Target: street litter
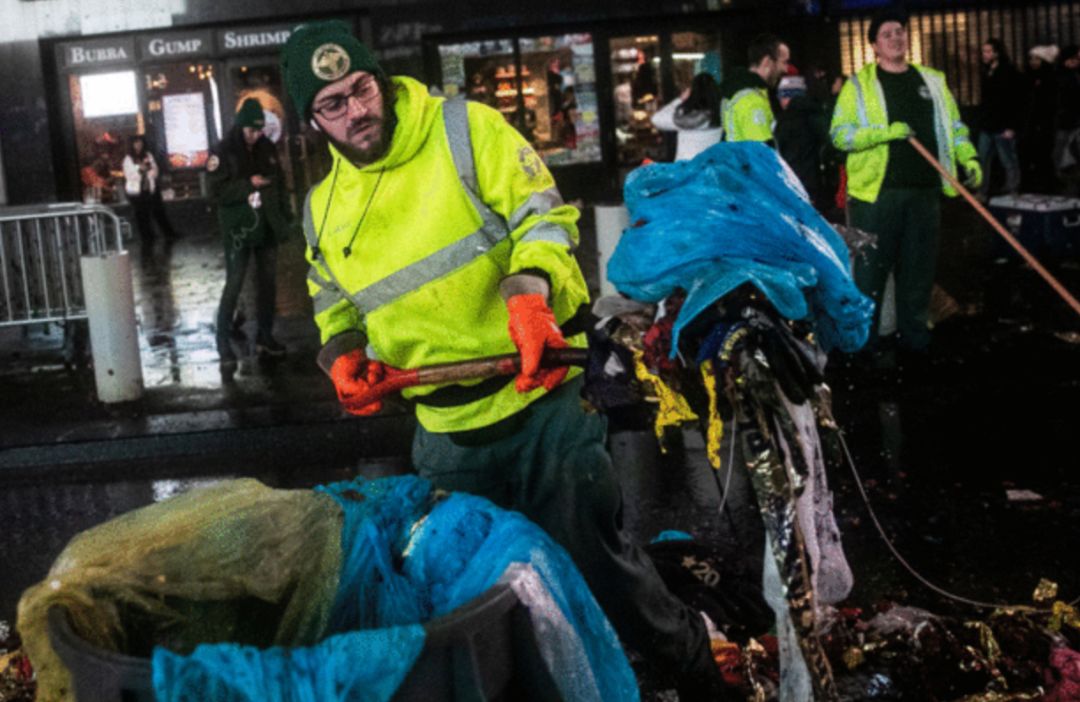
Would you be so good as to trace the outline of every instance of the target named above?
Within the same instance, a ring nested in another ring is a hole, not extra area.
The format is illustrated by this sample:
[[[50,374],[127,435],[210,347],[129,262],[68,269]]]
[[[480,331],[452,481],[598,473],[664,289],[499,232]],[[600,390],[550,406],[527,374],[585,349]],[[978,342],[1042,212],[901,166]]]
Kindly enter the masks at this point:
[[[1044,499],[1042,495],[1031,490],[1023,489],[1007,489],[1006,492],[1007,499],[1011,502],[1036,502]]]
[[[827,350],[858,351],[868,336],[872,305],[851,282],[848,251],[839,235],[810,206],[797,182],[774,152],[759,144],[719,144],[689,162],[650,165],[630,174],[625,187],[631,222],[609,264],[608,277],[625,298],[598,300],[593,312],[602,318],[591,341],[604,357],[590,367],[591,401],[605,411],[614,397],[623,404],[633,392],[656,399],[656,434],[662,438],[672,426],[696,423],[706,435],[707,454],[714,468],[721,467],[720,440],[727,431],[740,452],[736,467],[748,469],[766,530],[764,595],[775,616],[774,636],[749,619],[741,627],[712,612],[725,637],[713,641],[714,654],[726,677],[753,700],[960,700],[978,702],[1031,699],[1071,699],[1071,658],[1080,640],[1067,623],[1076,611],[1062,601],[1044,609],[1000,610],[984,620],[935,614],[898,603],[885,603],[869,614],[843,605],[854,581],[843,552],[822,464],[844,462],[824,436],[838,433],[823,372]],[[729,588],[739,581],[720,569],[719,581]]]
[[[138,658],[123,681],[144,686],[146,699],[349,700],[361,688],[368,700],[389,700],[418,671],[430,646],[449,646],[508,632],[497,648],[501,656],[484,665],[492,651],[470,651],[482,681],[459,675],[461,686],[504,686],[524,681],[507,680],[507,670],[530,670],[529,685],[548,684],[550,695],[582,700],[637,699],[636,681],[614,633],[567,554],[535,525],[476,496],[436,492],[423,478],[405,476],[371,481],[360,479],[309,490],[273,490],[252,479],[227,481],[130,512],[75,536],[42,582],[26,591],[20,603],[18,629],[37,676],[37,700],[85,699],[100,677],[74,666],[73,647],[54,648],[69,628],[83,645]],[[498,617],[466,617],[470,604],[494,591],[513,593]],[[440,690],[415,699],[450,699],[455,690]],[[116,701],[134,694],[126,687],[112,691]],[[457,632],[454,625],[471,627],[469,636]]]

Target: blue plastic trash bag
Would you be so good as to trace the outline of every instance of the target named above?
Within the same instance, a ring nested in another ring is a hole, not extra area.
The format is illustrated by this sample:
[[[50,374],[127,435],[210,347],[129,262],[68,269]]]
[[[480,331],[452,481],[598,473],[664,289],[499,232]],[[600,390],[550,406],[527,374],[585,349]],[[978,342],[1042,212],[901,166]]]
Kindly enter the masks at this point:
[[[332,636],[311,647],[258,649],[254,647],[229,644],[200,645],[190,656],[180,656],[160,647],[155,649],[153,660],[153,680],[156,702],[315,702],[345,700],[352,702],[383,702],[391,699],[422,650],[425,637],[422,625],[415,625],[354,632]]]
[[[232,702],[385,701],[391,698],[420,655],[425,638],[422,623],[455,610],[501,582],[509,583],[529,610],[541,654],[565,700],[638,700],[636,681],[615,634],[568,555],[539,528],[517,513],[500,509],[485,499],[463,494],[437,497],[429,482],[413,475],[370,481],[359,479],[316,488],[334,497],[343,510],[342,553],[337,595],[327,628],[328,637],[313,647],[263,650],[230,644],[202,645],[190,656],[180,656],[159,648],[154,655],[154,687],[158,699],[167,702],[210,699]]]
[[[676,353],[680,331],[707,307],[743,283],[751,283],[762,292],[785,319],[812,321],[821,348],[855,352],[867,342],[874,303],[860,292],[852,281],[848,249],[839,235],[814,208],[796,177],[774,150],[757,142],[717,143],[690,161],[647,165],[630,173],[623,192],[633,226],[625,230],[608,265],[608,278],[619,291],[636,300],[655,303],[681,288],[688,293],[672,332],[672,358]]]
[[[457,492],[433,509],[408,548],[403,568],[410,581],[424,583],[429,589],[435,616],[448,613],[499,582],[508,582],[528,609],[540,650],[563,699],[587,702],[640,699],[635,677],[616,635],[568,554],[544,532],[521,514],[500,509],[485,499]]]

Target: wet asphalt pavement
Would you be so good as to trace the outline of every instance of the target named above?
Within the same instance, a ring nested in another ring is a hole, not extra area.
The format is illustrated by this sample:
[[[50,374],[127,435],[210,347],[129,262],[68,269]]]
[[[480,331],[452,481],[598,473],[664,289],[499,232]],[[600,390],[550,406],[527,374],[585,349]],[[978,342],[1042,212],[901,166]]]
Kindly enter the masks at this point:
[[[41,578],[68,538],[84,528],[209,480],[248,474],[277,487],[303,487],[355,475],[404,471],[413,420],[401,405],[374,419],[351,418],[339,411],[331,385],[314,366],[318,341],[304,289],[300,242],[285,245],[280,255],[277,337],[289,348],[284,360],[270,364],[244,354],[238,374],[229,382],[218,371],[212,322],[225,271],[219,246],[205,211],[194,209],[175,220],[183,236],[175,244],[131,242],[146,394],[142,400],[110,408],[95,401],[92,374],[69,352],[59,328],[0,328],[0,620],[11,621],[21,589]],[[890,539],[917,571],[947,589],[978,600],[1028,602],[1039,578],[1056,580],[1066,600],[1080,595],[1075,544],[1080,543],[1080,483],[1074,438],[1080,423],[1080,323],[1028,270],[994,264],[989,233],[961,212],[950,210],[938,280],[957,301],[952,315],[935,328],[933,364],[921,374],[846,370],[837,361],[829,364],[834,408],[875,511]],[[679,529],[721,546],[734,559],[760,562],[761,536],[753,506],[740,499],[739,473],[724,515],[717,511],[721,478],[708,468],[699,436],[688,429],[661,454],[648,430],[616,426],[610,442],[626,498],[626,526],[643,541],[666,529]],[[851,603],[865,607],[890,598],[944,612],[958,608],[920,584],[888,553],[844,464],[828,468],[845,549],[856,578]],[[1057,270],[1075,294],[1080,270],[1071,263]]]

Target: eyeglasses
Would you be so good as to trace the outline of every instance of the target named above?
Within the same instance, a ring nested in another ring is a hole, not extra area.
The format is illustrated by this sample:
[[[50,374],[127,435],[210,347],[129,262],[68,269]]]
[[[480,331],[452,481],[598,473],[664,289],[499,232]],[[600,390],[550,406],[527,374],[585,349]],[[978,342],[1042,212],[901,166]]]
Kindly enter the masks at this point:
[[[373,77],[357,80],[349,92],[342,94],[329,95],[321,99],[317,106],[313,107],[313,111],[327,120],[338,120],[346,114],[351,99],[356,99],[367,108],[369,103],[379,94],[379,86],[377,80]]]

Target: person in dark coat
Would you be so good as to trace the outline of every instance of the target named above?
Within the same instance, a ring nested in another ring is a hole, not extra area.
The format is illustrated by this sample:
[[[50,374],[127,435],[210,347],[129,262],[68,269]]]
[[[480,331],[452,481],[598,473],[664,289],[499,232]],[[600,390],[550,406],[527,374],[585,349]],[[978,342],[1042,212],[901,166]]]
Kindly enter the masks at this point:
[[[1054,144],[1058,86],[1053,64],[1059,53],[1058,47],[1053,45],[1033,46],[1029,51],[1028,69],[1025,74],[1026,92],[1024,121],[1020,149],[1023,188],[1028,192],[1051,193],[1056,190],[1052,153]]]
[[[802,76],[792,75],[783,77],[780,81],[777,92],[780,109],[776,116],[775,136],[780,154],[796,174],[816,207],[823,211],[826,206],[827,196],[822,187],[821,160],[823,147],[828,141],[828,118],[820,104],[808,95],[806,79]]]
[[[226,281],[217,315],[217,346],[223,370],[235,369],[236,355],[229,340],[232,321],[250,259],[254,256],[256,267],[256,315],[257,325],[256,348],[259,354],[282,356],[286,349],[272,337],[276,287],[276,246],[288,233],[283,176],[275,146],[261,131],[266,121],[259,101],[249,97],[241,106],[231,131],[213,150],[206,167],[211,198],[216,203],[219,223],[225,249]]]
[[[984,201],[989,195],[991,173],[996,154],[1005,171],[1004,191],[1011,194],[1016,193],[1020,185],[1020,165],[1017,148],[1017,135],[1022,122],[1022,104],[1023,87],[1020,75],[1012,62],[1002,41],[992,37],[984,43],[981,50],[981,81],[980,130],[977,146],[980,160],[984,169],[984,178],[979,193]]]
[[[1055,137],[1053,155],[1055,171],[1064,194],[1074,196],[1080,193],[1080,46],[1070,45],[1062,50],[1059,60],[1057,109],[1055,119]]]

